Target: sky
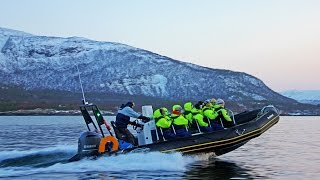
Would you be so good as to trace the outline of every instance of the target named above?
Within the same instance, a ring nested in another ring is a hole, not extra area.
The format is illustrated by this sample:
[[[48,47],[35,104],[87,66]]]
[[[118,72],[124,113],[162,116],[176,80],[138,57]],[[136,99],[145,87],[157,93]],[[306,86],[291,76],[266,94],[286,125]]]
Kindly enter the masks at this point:
[[[76,36],[83,37],[99,41],[118,42],[154,52],[178,60],[192,63],[207,67],[218,69],[226,69],[250,74],[260,79],[274,91],[281,91],[294,89],[299,90],[313,90],[320,89],[320,0],[314,0],[167,0],[156,1],[148,0],[17,0],[0,0],[0,27],[18,30],[38,35],[65,37]]]

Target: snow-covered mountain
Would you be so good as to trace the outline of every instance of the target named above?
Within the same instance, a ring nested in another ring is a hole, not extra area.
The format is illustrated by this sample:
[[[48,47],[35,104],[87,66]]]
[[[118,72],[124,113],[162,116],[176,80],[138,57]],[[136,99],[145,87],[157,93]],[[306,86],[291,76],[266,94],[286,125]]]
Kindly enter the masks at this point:
[[[296,102],[279,94],[270,89],[260,80],[252,76],[245,73],[226,70],[213,69],[179,61],[148,51],[123,44],[108,42],[100,42],[78,37],[63,38],[55,37],[37,36],[17,31],[0,28],[0,82],[9,85],[16,85],[28,90],[48,89],[53,90],[61,90],[75,92],[80,92],[79,87],[78,74],[76,66],[78,66],[80,71],[85,92],[102,92],[115,93],[127,95],[141,95],[171,99],[180,99],[201,100],[212,97],[221,98],[241,103],[244,101],[263,101]]]
[[[289,91],[284,91],[279,93],[285,96],[296,100],[302,103],[316,104],[320,104],[320,90],[287,90]]]

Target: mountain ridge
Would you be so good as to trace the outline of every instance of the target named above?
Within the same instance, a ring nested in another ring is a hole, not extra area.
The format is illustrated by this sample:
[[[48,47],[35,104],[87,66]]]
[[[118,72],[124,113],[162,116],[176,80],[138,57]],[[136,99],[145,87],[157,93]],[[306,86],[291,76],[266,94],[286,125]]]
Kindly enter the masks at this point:
[[[317,105],[320,104],[320,90],[286,90],[288,91],[283,91],[279,93],[289,98],[291,98],[297,100],[299,102],[304,103],[313,104]]]
[[[79,92],[79,85],[78,74],[76,66],[78,66],[81,74],[84,90],[90,93],[113,93],[121,95],[142,96],[177,101],[190,100],[195,101],[215,97],[238,103],[238,106],[251,107],[258,103],[293,104],[298,103],[294,100],[283,96],[272,90],[268,87],[259,79],[246,73],[227,70],[216,69],[205,67],[190,63],[183,62],[142,49],[119,43],[94,41],[84,38],[74,37],[68,38],[50,37],[19,33],[14,35],[14,31],[6,34],[4,29],[0,29],[0,41],[1,48],[0,59],[0,81],[7,85],[11,85],[18,86],[28,91],[43,90],[50,90],[74,92]]]

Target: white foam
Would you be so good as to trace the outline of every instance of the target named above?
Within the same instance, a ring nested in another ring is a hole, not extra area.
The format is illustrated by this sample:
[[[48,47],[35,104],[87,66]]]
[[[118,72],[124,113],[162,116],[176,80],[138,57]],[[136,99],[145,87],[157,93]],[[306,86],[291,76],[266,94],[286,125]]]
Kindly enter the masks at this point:
[[[77,149],[77,146],[73,145],[57,145],[57,146],[45,148],[43,149],[36,149],[21,151],[14,150],[12,151],[1,151],[0,154],[0,161],[7,159],[16,158],[22,157],[35,154],[47,154],[60,152],[71,153],[76,153]]]
[[[138,153],[126,154],[117,156],[105,157],[98,158],[97,160],[84,159],[80,161],[69,163],[58,163],[48,167],[40,168],[18,167],[4,168],[0,169],[0,177],[27,175],[42,173],[66,173],[89,172],[99,171],[106,172],[121,172],[125,170],[128,171],[159,171],[157,170],[166,171],[185,171],[187,166],[197,160],[196,158],[189,156],[183,156],[179,153],[174,153],[168,154],[157,152],[150,152],[148,153]]]

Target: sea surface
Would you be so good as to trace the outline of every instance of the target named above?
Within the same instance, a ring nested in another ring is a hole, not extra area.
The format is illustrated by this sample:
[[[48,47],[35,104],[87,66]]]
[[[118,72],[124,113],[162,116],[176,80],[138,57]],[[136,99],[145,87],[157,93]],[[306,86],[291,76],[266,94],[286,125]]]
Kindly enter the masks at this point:
[[[147,153],[135,153],[111,157],[103,157],[96,160],[84,159],[77,162],[68,163],[67,160],[77,152],[77,140],[81,132],[86,131],[86,126],[81,116],[0,116],[0,179],[78,179],[82,180],[89,179],[291,179],[319,179],[320,175],[320,117],[280,117],[279,123],[257,138],[253,139],[243,146],[233,152],[217,157],[212,157],[212,154],[203,154],[195,156],[183,156],[179,153],[166,154],[157,152]],[[107,120],[111,120],[115,117],[107,117]]]

